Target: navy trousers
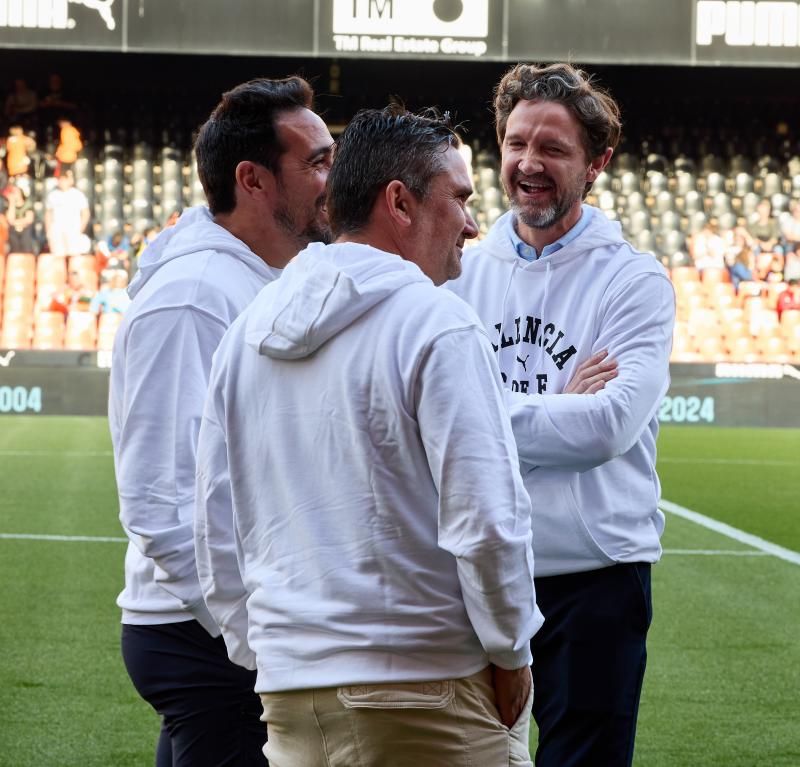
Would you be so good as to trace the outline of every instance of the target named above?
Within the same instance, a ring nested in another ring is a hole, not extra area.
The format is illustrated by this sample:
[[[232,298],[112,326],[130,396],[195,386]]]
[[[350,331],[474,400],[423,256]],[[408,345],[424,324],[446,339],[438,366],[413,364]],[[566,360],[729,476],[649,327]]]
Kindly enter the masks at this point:
[[[122,654],[129,675],[139,693],[162,717],[162,726],[156,753],[156,767],[265,767],[267,762],[262,750],[267,738],[266,725],[259,720],[263,710],[259,698],[254,691],[256,673],[235,665],[229,660],[222,637],[213,638],[195,621],[159,625],[122,625]]]
[[[650,565],[634,562],[582,573],[535,578],[537,601],[545,619],[544,625],[532,640],[534,695],[533,714],[539,728],[539,741],[535,759],[536,767],[628,767],[632,764],[637,715],[646,661],[646,637],[652,616]]]

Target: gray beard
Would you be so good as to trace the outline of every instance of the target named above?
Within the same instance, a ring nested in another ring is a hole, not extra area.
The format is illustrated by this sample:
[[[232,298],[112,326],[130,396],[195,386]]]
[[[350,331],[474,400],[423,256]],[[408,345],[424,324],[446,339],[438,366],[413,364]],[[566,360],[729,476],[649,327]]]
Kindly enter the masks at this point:
[[[548,229],[563,218],[568,213],[570,206],[563,204],[563,201],[558,201],[536,210],[524,207],[512,200],[511,207],[518,219],[525,225],[533,229],[543,230]]]

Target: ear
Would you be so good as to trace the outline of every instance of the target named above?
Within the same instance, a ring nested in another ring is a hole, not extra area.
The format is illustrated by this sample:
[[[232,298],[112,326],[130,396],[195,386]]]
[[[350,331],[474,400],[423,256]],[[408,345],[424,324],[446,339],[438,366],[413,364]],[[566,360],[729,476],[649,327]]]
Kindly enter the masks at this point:
[[[274,189],[275,181],[275,177],[273,173],[263,166],[251,161],[242,161],[237,164],[235,171],[236,187],[243,193],[248,196],[254,196],[266,194],[271,194]]]
[[[594,182],[599,175],[605,168],[608,164],[613,154],[613,147],[608,147],[604,153],[594,158],[593,158],[587,171],[586,180],[588,182]]]
[[[398,225],[407,227],[412,225],[417,201],[415,197],[402,181],[398,180],[392,180],[385,188],[383,194],[383,201],[390,219],[397,223]]]

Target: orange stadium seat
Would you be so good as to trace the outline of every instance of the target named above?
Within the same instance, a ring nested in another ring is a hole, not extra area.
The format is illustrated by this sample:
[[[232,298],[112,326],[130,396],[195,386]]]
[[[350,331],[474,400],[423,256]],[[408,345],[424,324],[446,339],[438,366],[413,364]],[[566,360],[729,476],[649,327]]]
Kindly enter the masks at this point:
[[[33,295],[25,293],[20,294],[14,293],[4,295],[3,306],[3,312],[4,322],[9,319],[14,320],[24,318],[31,321],[34,304]]]
[[[14,317],[4,317],[2,331],[0,334],[0,348],[17,349],[29,349],[31,344],[31,324],[29,319]]]
[[[37,264],[37,288],[40,289],[42,285],[62,287],[66,283],[67,279],[66,258],[62,256],[55,256],[51,254],[43,254],[39,256]]]
[[[72,350],[95,350],[97,341],[97,321],[95,315],[86,311],[70,311],[67,317],[64,348]]]
[[[748,336],[740,336],[728,342],[728,348],[731,360],[737,362],[756,362],[760,361],[760,355],[756,347],[754,339]]]
[[[794,309],[789,309],[782,312],[780,319],[781,326],[784,328],[795,326],[800,324],[800,310]]]
[[[788,286],[785,282],[766,283],[766,303],[769,309],[776,309],[778,296],[786,290]]]
[[[720,335],[708,335],[698,340],[697,349],[704,362],[715,362],[726,361],[729,359],[729,355]]]
[[[695,267],[689,266],[680,266],[672,269],[671,274],[672,281],[677,285],[680,282],[699,282],[700,278],[699,272]]]
[[[755,298],[760,297],[763,291],[763,285],[761,282],[753,281],[740,281],[737,292],[740,306],[744,306]]]
[[[768,336],[764,337],[759,337],[756,341],[756,347],[760,353],[765,362],[782,363],[788,363],[792,361],[792,352],[787,347],[786,343],[782,337],[778,336]]]
[[[707,267],[702,271],[701,278],[702,283],[708,286],[723,283],[730,284],[730,277],[727,269],[720,267]]]
[[[64,345],[65,329],[65,321],[62,312],[52,312],[44,311],[38,313],[35,322],[33,341],[33,348],[42,350],[59,349],[63,349]]]
[[[97,260],[94,255],[75,255],[69,257],[68,267],[69,271],[88,271],[97,272]]]
[[[776,336],[780,334],[780,326],[776,310],[766,308],[759,311],[754,311],[750,313],[750,327],[751,335],[756,337],[767,336]]]

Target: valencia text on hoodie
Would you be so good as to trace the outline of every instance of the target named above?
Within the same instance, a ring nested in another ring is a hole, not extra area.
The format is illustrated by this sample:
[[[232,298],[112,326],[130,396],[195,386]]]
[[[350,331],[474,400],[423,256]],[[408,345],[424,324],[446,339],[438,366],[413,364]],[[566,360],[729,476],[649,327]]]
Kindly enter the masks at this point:
[[[207,207],[187,209],[174,227],[165,230],[142,254],[138,272],[128,289],[132,299],[116,337],[113,352],[109,412],[122,524],[130,540],[125,561],[125,587],[118,599],[124,623],[146,625],[196,620],[214,636],[220,635],[203,602],[196,571],[193,536],[196,441],[213,353],[227,328],[264,285],[280,275],[239,240],[213,221]]]
[[[582,233],[559,250],[530,263],[517,255],[511,237],[514,213],[507,213],[496,223],[484,241],[464,251],[462,276],[447,285],[476,310],[488,333],[501,370],[525,483],[532,499],[536,576],[548,576],[592,570],[620,562],[657,562],[664,519],[657,505],[661,491],[655,467],[658,407],[668,387],[668,367],[674,319],[674,293],[665,271],[652,255],[635,251],[622,238],[618,226],[592,207],[583,206],[584,215],[592,217]],[[582,362],[604,348],[619,364],[619,375],[596,394],[560,394]]]
[[[365,245],[347,243],[328,246],[312,245],[302,252],[232,325],[215,357],[198,445],[197,536],[198,571],[209,609],[222,630],[232,660],[258,670],[256,690],[263,693],[365,683],[465,678],[492,663],[511,670],[531,662],[528,641],[543,622],[535,602],[529,501],[518,470],[518,459],[490,341],[472,309],[449,292],[435,287],[415,264]]]

